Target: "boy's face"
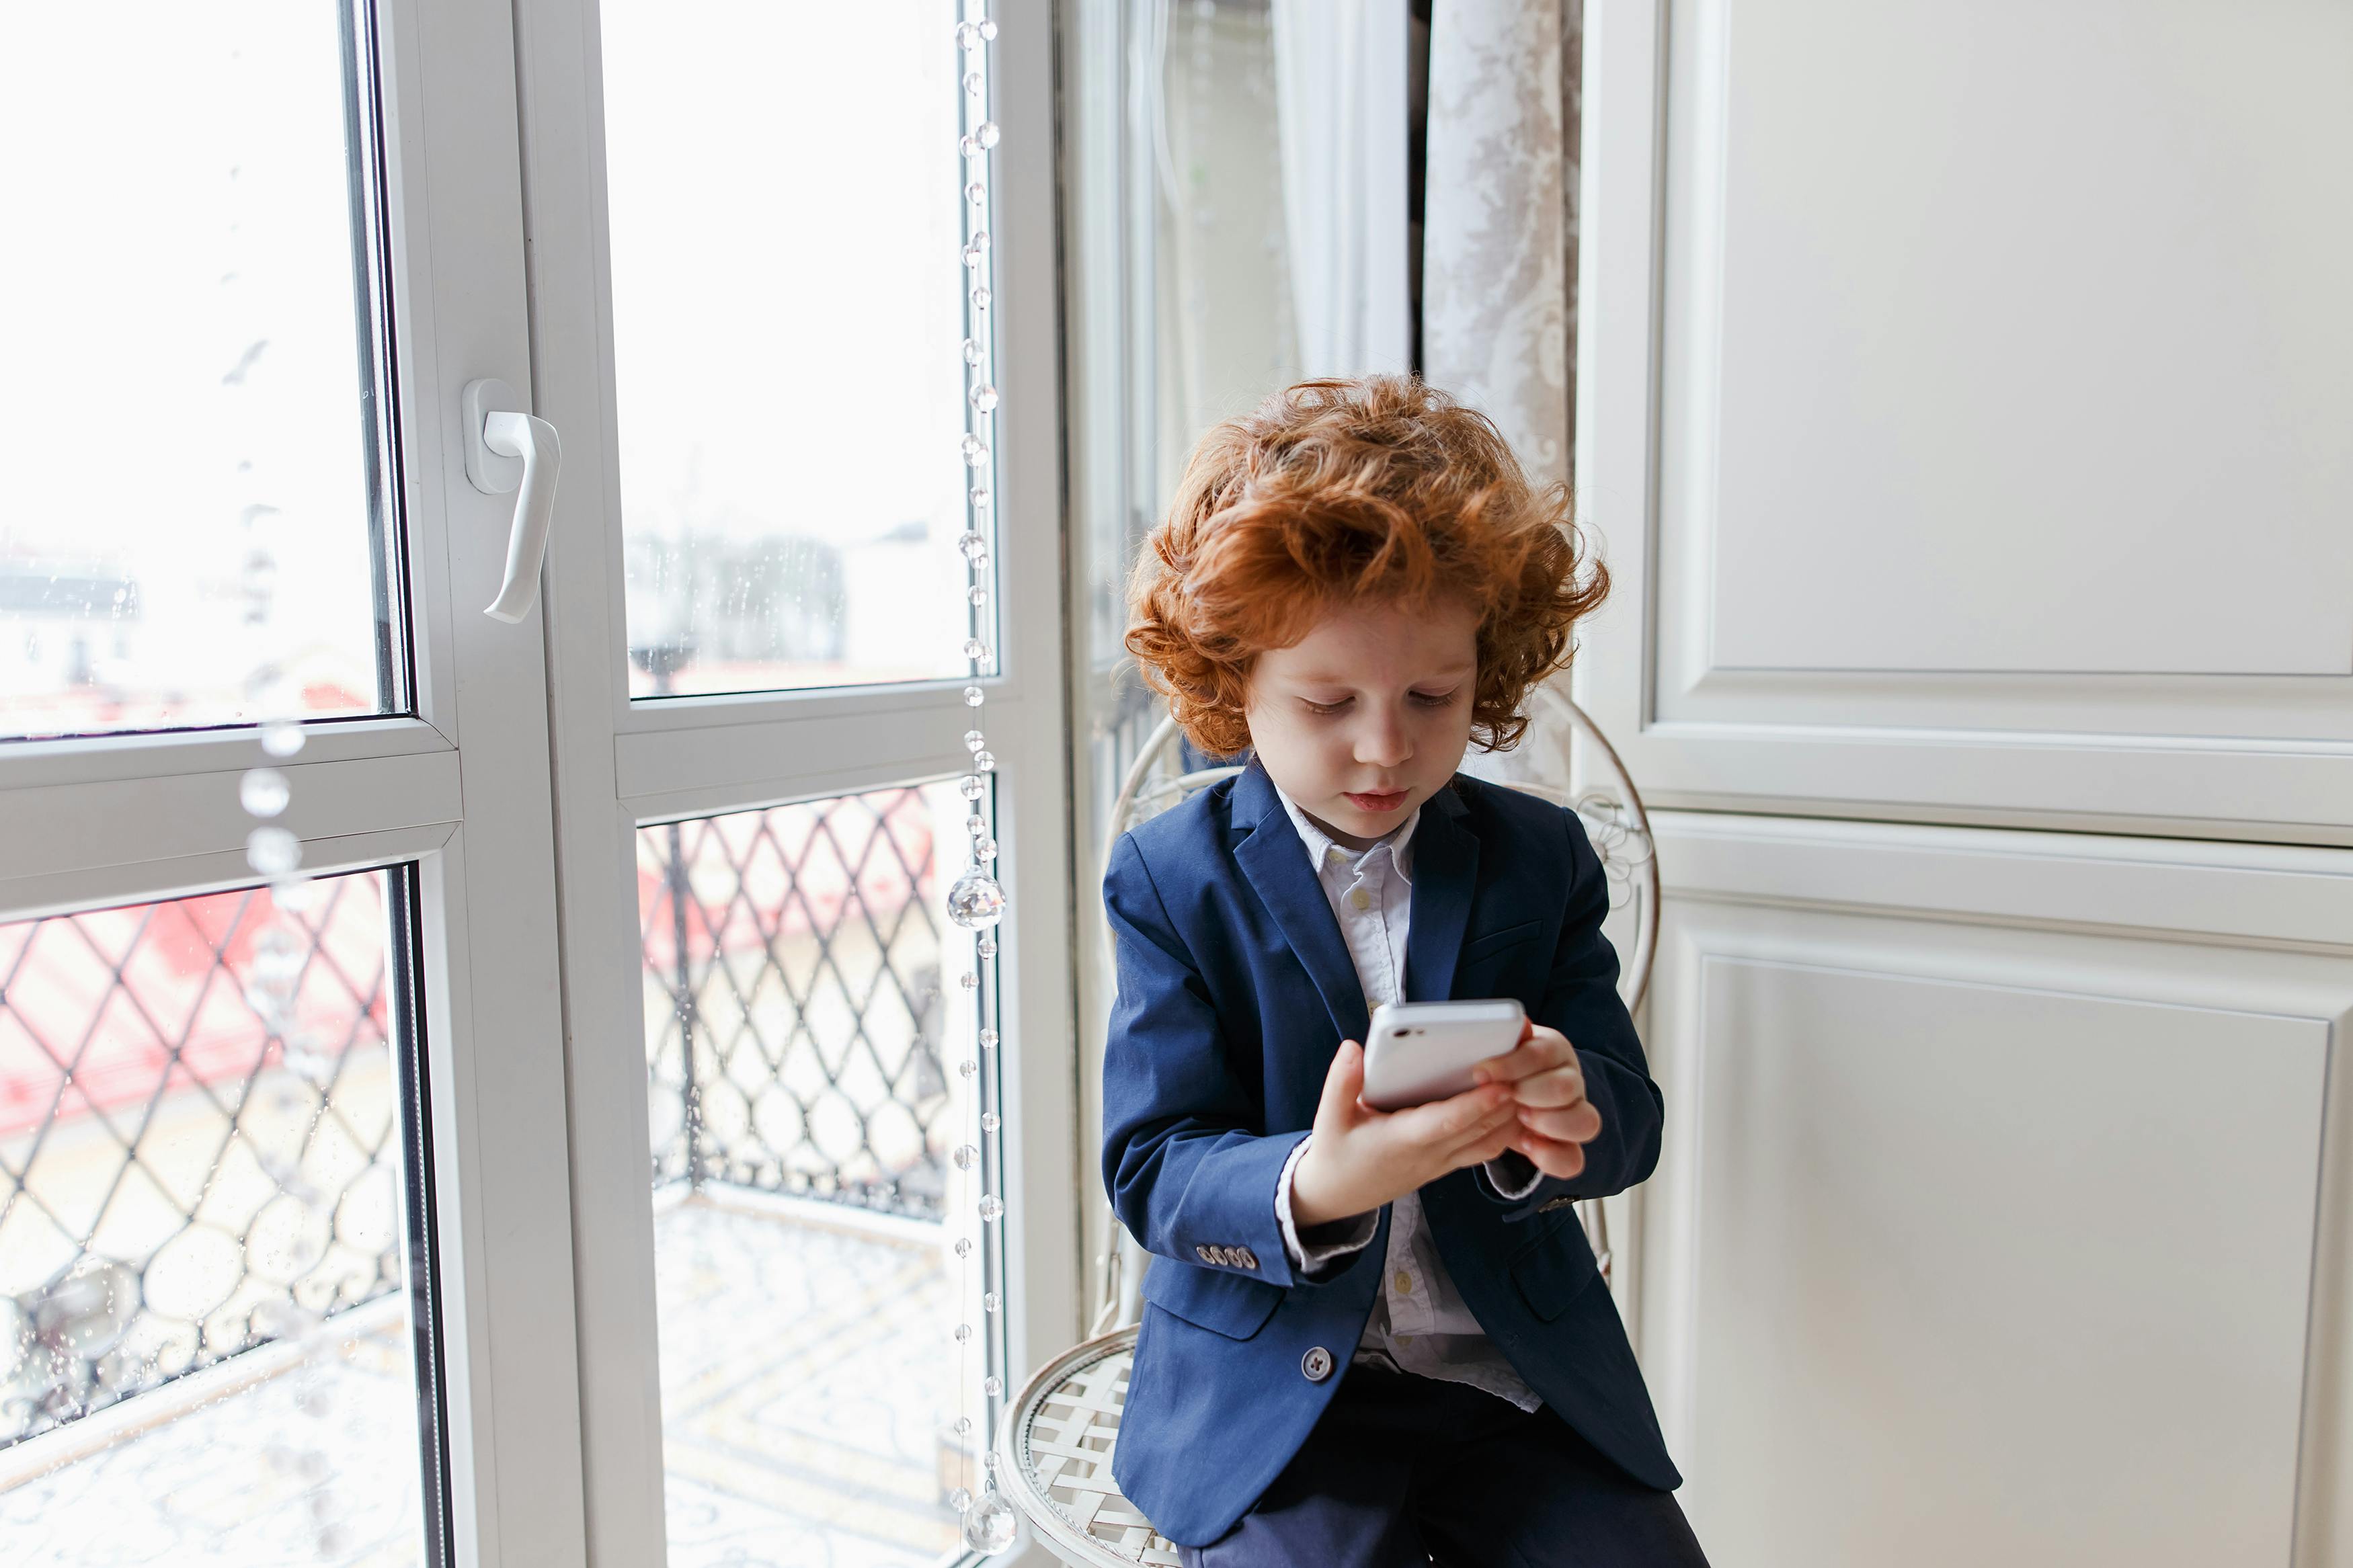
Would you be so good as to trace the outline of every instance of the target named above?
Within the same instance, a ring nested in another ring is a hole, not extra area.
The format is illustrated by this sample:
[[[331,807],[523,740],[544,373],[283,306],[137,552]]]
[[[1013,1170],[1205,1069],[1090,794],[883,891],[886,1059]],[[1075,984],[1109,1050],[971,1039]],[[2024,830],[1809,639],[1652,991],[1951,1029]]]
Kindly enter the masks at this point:
[[[1476,681],[1477,610],[1461,600],[1447,599],[1409,610],[1390,603],[1351,605],[1329,613],[1301,642],[1259,655],[1250,678],[1246,712],[1252,744],[1271,780],[1338,843],[1359,850],[1407,821],[1455,773],[1470,741]]]

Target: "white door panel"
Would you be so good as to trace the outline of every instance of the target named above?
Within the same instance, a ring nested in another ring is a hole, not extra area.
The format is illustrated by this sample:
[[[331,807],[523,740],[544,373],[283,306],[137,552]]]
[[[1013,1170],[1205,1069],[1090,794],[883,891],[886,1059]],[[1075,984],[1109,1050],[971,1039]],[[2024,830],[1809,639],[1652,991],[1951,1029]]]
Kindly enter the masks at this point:
[[[2346,1159],[2327,1142],[2331,1052],[2353,1009],[2353,858],[2338,852],[1662,813],[1655,820],[1669,897],[1648,1039],[1672,1115],[1664,1163],[1642,1197],[1641,1347],[1701,1535],[1718,1560],[1755,1563],[2326,1562],[2343,1421],[2335,1372],[2346,1310],[2345,1262],[2332,1237],[2344,1202]]]
[[[1722,0],[1675,7],[1616,0],[1589,8],[1580,509],[1606,541],[1620,589],[1587,639],[1580,689],[1661,801],[2338,842],[2353,839],[2353,303],[2336,274],[2353,236],[2353,100],[2340,88],[2353,48],[2353,9],[2291,4],[1857,5],[1821,0]]]

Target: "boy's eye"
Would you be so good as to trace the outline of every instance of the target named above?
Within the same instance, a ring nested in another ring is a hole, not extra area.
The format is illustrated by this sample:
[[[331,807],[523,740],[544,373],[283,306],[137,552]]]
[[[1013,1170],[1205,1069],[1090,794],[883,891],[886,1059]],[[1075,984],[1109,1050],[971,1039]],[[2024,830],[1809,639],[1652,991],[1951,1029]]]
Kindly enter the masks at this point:
[[[1439,693],[1413,692],[1414,700],[1425,706],[1442,707],[1451,704],[1459,693],[1460,688]]]
[[[1346,698],[1329,702],[1320,702],[1311,699],[1302,698],[1303,704],[1313,714],[1324,715],[1336,713],[1346,708],[1351,700]]]

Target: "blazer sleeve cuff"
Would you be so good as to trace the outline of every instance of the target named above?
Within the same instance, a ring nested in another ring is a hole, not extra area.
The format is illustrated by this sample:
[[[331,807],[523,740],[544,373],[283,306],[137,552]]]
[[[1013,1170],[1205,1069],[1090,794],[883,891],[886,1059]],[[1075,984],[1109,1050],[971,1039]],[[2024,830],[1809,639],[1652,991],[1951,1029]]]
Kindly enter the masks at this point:
[[[1490,1195],[1509,1202],[1516,1202],[1533,1194],[1543,1182],[1543,1173],[1525,1154],[1516,1150],[1507,1150],[1496,1159],[1482,1163],[1479,1171]]]
[[[1285,1250],[1293,1269],[1311,1282],[1327,1279],[1341,1271],[1345,1262],[1369,1244],[1377,1229],[1378,1214],[1375,1211],[1301,1229],[1295,1223],[1291,1205],[1293,1175],[1312,1138],[1312,1133],[1294,1145],[1280,1173],[1274,1198],[1275,1215]]]

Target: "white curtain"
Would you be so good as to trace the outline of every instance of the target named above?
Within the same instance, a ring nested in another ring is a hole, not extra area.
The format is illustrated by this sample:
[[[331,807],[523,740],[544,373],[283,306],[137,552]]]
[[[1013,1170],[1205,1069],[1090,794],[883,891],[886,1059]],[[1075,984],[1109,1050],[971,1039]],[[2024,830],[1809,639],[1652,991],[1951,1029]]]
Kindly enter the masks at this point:
[[[1571,443],[1575,150],[1571,94],[1580,0],[1440,0],[1433,9],[1423,260],[1423,364],[1427,381],[1493,416],[1539,483],[1568,478]]]
[[[1407,207],[1409,9],[1406,0],[1271,0],[1282,198],[1301,374],[1305,376],[1406,371],[1410,360]]]

